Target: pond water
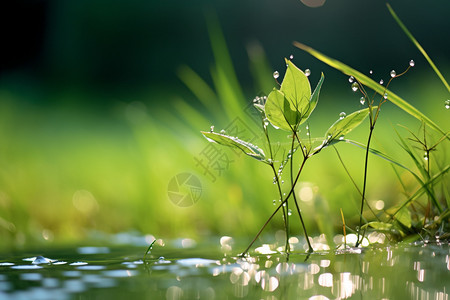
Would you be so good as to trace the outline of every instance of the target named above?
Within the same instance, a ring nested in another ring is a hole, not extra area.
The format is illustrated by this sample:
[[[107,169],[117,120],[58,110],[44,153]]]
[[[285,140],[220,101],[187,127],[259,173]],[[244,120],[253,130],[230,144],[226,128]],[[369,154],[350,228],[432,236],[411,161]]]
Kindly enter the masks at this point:
[[[2,255],[0,259],[0,299],[198,299],[315,299],[449,299],[450,289],[450,249],[448,243],[428,243],[360,248],[352,248],[336,251],[325,251],[307,256],[299,250],[287,256],[273,251],[269,245],[260,246],[252,255],[244,258],[235,255],[234,250],[238,248],[229,237],[219,237],[211,242],[197,243],[190,239],[167,241],[158,240],[149,254],[144,258],[146,240],[142,237],[141,242],[124,245],[98,246],[87,246],[19,254],[8,256]]]

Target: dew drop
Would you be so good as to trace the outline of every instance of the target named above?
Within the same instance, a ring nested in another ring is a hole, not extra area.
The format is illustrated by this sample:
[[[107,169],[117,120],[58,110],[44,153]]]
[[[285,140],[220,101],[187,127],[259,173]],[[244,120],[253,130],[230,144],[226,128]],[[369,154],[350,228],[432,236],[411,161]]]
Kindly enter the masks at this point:
[[[275,79],[279,78],[279,72],[277,71],[276,70],[273,74],[273,76]]]
[[[448,109],[450,108],[450,100],[446,100],[445,103],[445,108]]]
[[[310,76],[311,72],[310,69],[306,69],[304,73],[305,73],[306,76]]]
[[[355,83],[352,83],[351,88],[353,92],[354,92],[358,91],[359,87],[358,83],[357,82],[353,82]]]
[[[383,98],[386,99],[388,98],[388,94],[386,93],[384,93]]]
[[[214,126],[213,124],[210,128],[210,131],[211,133],[214,132]]]
[[[290,208],[288,211],[288,216],[291,216],[292,214],[292,210]]]
[[[413,66],[414,68],[415,64],[414,60],[410,60],[409,64],[412,68]]]
[[[345,112],[341,112],[339,115],[340,120],[341,119],[344,119],[346,117],[346,113]]]
[[[395,70],[391,70],[390,75],[393,79],[396,75],[397,75]]]
[[[370,70],[369,73],[370,74],[372,75],[373,74],[373,70]]]
[[[273,200],[273,205],[276,205],[276,200]]]
[[[224,129],[223,128],[220,132],[221,134],[225,134],[226,133]]]
[[[350,82],[348,83],[353,83],[354,81],[354,77],[352,76],[350,76],[348,80]]]
[[[381,86],[384,82],[382,78],[379,82],[380,85],[381,83]]]
[[[362,96],[360,99],[360,104],[363,105],[365,104],[365,98]]]
[[[428,159],[428,154],[429,153],[425,152],[423,158],[423,159],[427,161]]]
[[[291,54],[289,57],[291,61],[294,57],[292,54]]]

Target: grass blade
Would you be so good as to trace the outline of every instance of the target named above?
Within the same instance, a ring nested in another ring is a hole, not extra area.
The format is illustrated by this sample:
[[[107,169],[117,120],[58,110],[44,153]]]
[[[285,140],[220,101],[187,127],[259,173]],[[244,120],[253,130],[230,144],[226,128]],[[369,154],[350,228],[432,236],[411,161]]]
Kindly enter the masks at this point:
[[[441,73],[434,63],[423,48],[403,23],[394,11],[391,6],[387,3],[387,8],[388,6],[389,11],[394,19],[400,27],[408,37],[418,49],[426,59],[435,72],[438,76],[449,92],[450,92],[450,86]]]
[[[432,128],[440,133],[445,134],[443,130],[429,118],[413,106],[403,99],[376,82],[367,76],[356,70],[337,60],[331,58],[317,51],[310,47],[305,45],[298,42],[294,42],[294,46],[306,52],[332,67],[342,72],[347,75],[352,76],[358,80],[362,84],[372,89],[376,92],[381,95],[388,94],[388,100],[409,114],[417,119],[426,123]]]

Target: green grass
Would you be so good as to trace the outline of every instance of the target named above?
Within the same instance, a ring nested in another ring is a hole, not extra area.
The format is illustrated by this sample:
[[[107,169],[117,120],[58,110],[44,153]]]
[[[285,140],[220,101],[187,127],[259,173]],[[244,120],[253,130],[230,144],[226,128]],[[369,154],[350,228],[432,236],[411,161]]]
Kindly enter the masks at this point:
[[[1,247],[5,250],[36,245],[47,245],[85,241],[93,230],[113,233],[131,230],[152,234],[158,238],[184,237],[203,238],[210,235],[225,235],[250,238],[275,209],[272,200],[278,198],[270,168],[261,169],[258,161],[248,159],[227,149],[222,149],[233,161],[214,183],[196,165],[195,160],[209,143],[198,132],[215,124],[217,132],[238,116],[254,130],[257,126],[243,111],[254,96],[262,91],[269,93],[272,70],[258,47],[248,47],[250,66],[256,76],[252,93],[246,94],[240,88],[221,34],[217,35],[217,23],[211,18],[210,25],[216,63],[212,69],[212,87],[207,87],[204,80],[188,67],[179,68],[179,76],[199,99],[198,103],[191,103],[179,98],[165,99],[164,92],[151,94],[171,103],[170,109],[155,106],[148,95],[137,98],[138,102],[129,104],[120,99],[107,110],[69,105],[49,105],[42,107],[32,104],[43,95],[24,95],[4,87],[0,91],[0,230]],[[342,233],[341,208],[347,225],[353,228],[359,224],[360,196],[331,148],[305,165],[296,194],[303,188],[314,192],[312,201],[301,203],[306,223],[311,235]],[[421,185],[406,171],[398,168],[396,174],[390,164],[379,157],[371,156],[369,164],[370,179],[367,183],[367,198],[370,203],[382,200],[386,209],[402,205]],[[448,95],[439,81],[412,72],[401,80],[410,84],[391,84],[395,93],[410,101],[421,114],[428,116],[444,131],[448,131],[448,113],[443,104]],[[409,134],[397,124],[406,126],[415,133],[420,133],[421,123],[394,105],[386,103],[380,116],[372,143],[373,147],[387,154],[397,161],[417,172],[417,167],[400,145],[395,129],[405,137]],[[359,96],[349,93],[350,87],[328,86],[325,81],[319,104],[308,122],[313,136],[321,136],[342,111],[350,112],[360,109]],[[202,180],[202,197],[195,205],[185,208],[177,207],[167,197],[167,186],[172,177],[181,172],[190,172]],[[364,151],[352,145],[338,145],[339,153],[358,186],[362,185]],[[433,170],[448,163],[449,146],[447,140],[432,155]],[[364,124],[347,136],[353,140],[364,141],[368,138]],[[89,99],[95,96],[89,94],[73,95],[50,95],[56,103],[65,103],[65,97]],[[275,231],[283,227],[282,217],[275,217],[267,231]],[[294,218],[291,224],[291,235],[302,236],[301,226]],[[436,191],[438,197],[449,197],[448,184]],[[363,217],[369,221],[375,219],[370,211],[366,210]],[[425,195],[416,200],[421,206],[429,200]],[[264,136],[259,136],[255,143],[261,142]],[[282,134],[277,138],[289,140]],[[448,183],[448,176],[441,180]]]

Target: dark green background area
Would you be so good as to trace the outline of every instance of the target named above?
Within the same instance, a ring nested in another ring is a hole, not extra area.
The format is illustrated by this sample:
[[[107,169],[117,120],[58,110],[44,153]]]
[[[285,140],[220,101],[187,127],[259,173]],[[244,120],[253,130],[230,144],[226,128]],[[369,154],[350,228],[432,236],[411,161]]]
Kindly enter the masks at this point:
[[[175,74],[180,65],[187,64],[207,79],[213,59],[208,36],[206,20],[210,15],[217,15],[236,65],[239,79],[244,89],[253,83],[247,67],[248,61],[245,46],[254,41],[259,41],[265,50],[274,69],[282,68],[282,58],[294,54],[297,64],[316,70],[329,70],[323,65],[292,47],[292,41],[296,40],[316,48],[362,70],[374,69],[375,73],[386,74],[391,69],[403,69],[411,58],[417,59],[417,68],[428,68],[416,50],[391,17],[383,1],[364,0],[328,1],[321,8],[308,8],[298,0],[262,1],[209,1],[205,0],[189,1],[90,1],[86,0],[76,1],[22,0],[8,4],[2,10],[2,26],[1,86],[13,84],[18,88],[35,86],[48,89],[81,88],[109,94],[120,93],[130,94],[144,90],[184,89]],[[450,45],[448,12],[450,8],[450,1],[393,1],[392,6],[404,22],[433,58],[443,66],[450,64],[447,51]]]

